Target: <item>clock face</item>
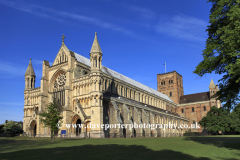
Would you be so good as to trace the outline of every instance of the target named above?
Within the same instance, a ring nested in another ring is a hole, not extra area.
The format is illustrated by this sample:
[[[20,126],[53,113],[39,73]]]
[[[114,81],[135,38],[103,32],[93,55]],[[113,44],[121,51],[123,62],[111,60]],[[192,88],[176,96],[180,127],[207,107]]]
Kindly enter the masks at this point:
[[[58,85],[61,86],[65,85],[66,79],[66,75],[64,74],[60,74],[57,79]]]

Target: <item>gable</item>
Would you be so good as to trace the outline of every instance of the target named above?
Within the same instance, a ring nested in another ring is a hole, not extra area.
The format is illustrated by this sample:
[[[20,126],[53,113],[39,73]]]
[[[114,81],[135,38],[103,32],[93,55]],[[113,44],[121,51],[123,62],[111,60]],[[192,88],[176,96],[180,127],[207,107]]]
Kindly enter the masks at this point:
[[[52,66],[56,65],[67,62],[68,60],[68,56],[70,53],[68,49],[65,45],[64,43],[60,48],[57,54],[57,56],[56,56],[54,61],[52,65],[54,65]]]

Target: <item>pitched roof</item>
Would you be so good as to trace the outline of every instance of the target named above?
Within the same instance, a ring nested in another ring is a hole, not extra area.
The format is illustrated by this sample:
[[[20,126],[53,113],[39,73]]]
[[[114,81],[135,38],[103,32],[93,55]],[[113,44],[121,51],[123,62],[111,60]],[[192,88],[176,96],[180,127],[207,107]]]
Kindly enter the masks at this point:
[[[173,102],[168,96],[151,88],[136,81],[117,72],[110,69],[106,67],[102,66],[102,72],[113,77],[123,81],[127,83],[137,87],[144,90],[157,96],[165,99],[171,102]],[[78,54],[74,52],[75,57],[77,60],[78,61],[90,67],[91,67],[91,64],[89,59]]]
[[[34,70],[31,62],[31,58],[27,69],[25,73],[25,75],[28,75],[35,76]]]
[[[210,100],[210,93],[208,92],[201,92],[203,93],[198,93],[194,94],[184,95],[180,97],[180,104],[189,103],[204,101],[206,101]]]

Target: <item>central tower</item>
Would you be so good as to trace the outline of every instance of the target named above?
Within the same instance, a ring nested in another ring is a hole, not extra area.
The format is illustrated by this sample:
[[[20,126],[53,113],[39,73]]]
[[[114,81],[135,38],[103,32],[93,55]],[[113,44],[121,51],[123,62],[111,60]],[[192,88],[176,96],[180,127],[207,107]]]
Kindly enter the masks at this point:
[[[165,94],[171,98],[175,103],[179,104],[180,97],[183,95],[184,95],[183,88],[183,84],[182,75],[181,75],[175,71],[171,72],[170,72],[162,74],[158,74],[157,77],[157,90],[162,93]]]

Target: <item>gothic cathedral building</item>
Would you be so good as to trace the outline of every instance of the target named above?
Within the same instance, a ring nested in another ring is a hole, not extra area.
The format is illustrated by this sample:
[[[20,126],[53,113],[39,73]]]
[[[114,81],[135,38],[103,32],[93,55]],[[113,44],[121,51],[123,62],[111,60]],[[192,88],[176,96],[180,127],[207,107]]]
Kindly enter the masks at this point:
[[[186,132],[187,128],[179,128],[180,124],[190,124],[192,120],[190,114],[190,106],[194,106],[196,111],[196,115],[195,122],[199,120],[199,113],[201,114],[202,108],[197,107],[204,102],[207,111],[209,106],[206,101],[192,101],[192,97],[196,99],[199,96],[183,95],[182,77],[175,72],[162,75],[158,75],[158,91],[153,89],[123,75],[106,67],[102,66],[103,54],[98,41],[96,32],[90,53],[90,59],[87,58],[68,49],[65,44],[63,35],[61,46],[52,65],[47,61],[43,60],[41,83],[40,87],[35,88],[35,73],[30,59],[25,75],[24,106],[23,129],[28,136],[34,136],[43,137],[50,136],[50,128],[46,127],[41,123],[39,114],[46,110],[46,106],[53,101],[59,106],[59,110],[63,118],[60,130],[55,134],[59,136],[63,130],[68,137],[84,137],[89,136],[92,138],[117,137],[158,137],[181,136]],[[178,129],[168,128],[164,129],[159,127],[155,129],[147,128],[140,128],[133,125],[138,125],[148,124],[146,125],[167,124],[175,124]],[[114,124],[125,124],[125,128],[118,125],[107,129],[100,127],[107,124],[114,126]],[[218,88],[211,82],[211,91],[215,92]],[[78,127],[65,127],[69,124],[75,125]],[[207,93],[200,96],[212,96]],[[213,100],[209,99],[211,107]],[[132,127],[126,124],[132,124]]]

